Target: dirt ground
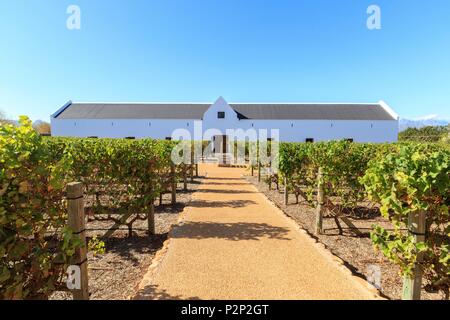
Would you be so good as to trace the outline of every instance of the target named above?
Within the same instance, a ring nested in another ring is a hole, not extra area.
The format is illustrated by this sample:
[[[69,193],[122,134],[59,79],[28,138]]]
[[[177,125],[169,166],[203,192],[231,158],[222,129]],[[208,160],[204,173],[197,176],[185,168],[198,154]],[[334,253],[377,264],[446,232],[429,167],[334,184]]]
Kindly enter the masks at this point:
[[[128,299],[135,294],[138,285],[150,265],[155,254],[162,246],[172,225],[178,221],[179,215],[190,200],[192,195],[202,179],[196,178],[194,183],[188,183],[188,191],[177,191],[177,204],[173,208],[170,204],[170,194],[164,194],[162,205],[158,205],[159,201],[155,201],[155,219],[156,235],[149,238],[147,232],[147,221],[136,221],[133,226],[133,237],[128,237],[128,228],[124,227],[114,232],[111,238],[104,239],[106,250],[105,254],[98,254],[94,256],[92,252],[88,252],[88,271],[90,300],[121,300]],[[99,221],[94,221],[87,224],[87,232],[88,240],[94,236],[100,237],[114,223]],[[64,292],[55,292],[50,299],[72,299],[71,294]],[[182,184],[178,184],[178,190],[182,189]]]
[[[378,214],[371,212],[367,214],[345,215],[360,231],[363,234],[357,235],[345,224],[339,219],[340,228],[333,217],[329,216],[325,216],[323,222],[324,234],[316,237],[322,243],[334,254],[346,262],[347,267],[356,273],[361,275],[370,280],[375,270],[381,270],[381,286],[380,291],[386,298],[393,299],[400,299],[402,292],[402,279],[399,273],[399,268],[388,260],[380,253],[374,251],[369,235],[373,225],[377,224],[385,227],[389,227],[389,223],[382,217]],[[282,191],[273,190],[269,190],[267,184],[262,181],[258,182],[256,176],[252,177],[249,172],[247,180],[254,184],[260,192],[261,192],[286,214],[292,218],[311,235],[314,235],[315,215],[315,210],[299,197],[299,204],[295,204],[295,195],[290,195],[288,206],[284,206],[284,195]],[[444,298],[439,294],[426,292],[422,289],[422,300],[436,300]]]

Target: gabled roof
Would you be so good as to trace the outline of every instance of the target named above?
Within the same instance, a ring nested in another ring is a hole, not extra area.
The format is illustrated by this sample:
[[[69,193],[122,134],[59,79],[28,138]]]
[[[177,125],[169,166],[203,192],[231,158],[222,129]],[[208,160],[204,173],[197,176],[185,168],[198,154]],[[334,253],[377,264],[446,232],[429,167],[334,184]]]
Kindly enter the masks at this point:
[[[62,119],[201,119],[211,104],[206,103],[202,104],[178,103],[91,103],[70,103],[65,109],[54,115],[55,118]]]
[[[392,116],[379,104],[324,104],[311,103],[307,104],[229,104],[238,114],[241,118],[248,119],[278,119],[287,120],[294,119],[317,120],[394,120]]]
[[[236,111],[240,119],[289,120],[299,120],[303,119],[310,120],[398,120],[395,115],[383,102],[373,104],[311,103],[229,103],[230,107]],[[210,103],[75,103],[69,102],[52,116],[58,119],[202,119],[204,114],[211,105]]]

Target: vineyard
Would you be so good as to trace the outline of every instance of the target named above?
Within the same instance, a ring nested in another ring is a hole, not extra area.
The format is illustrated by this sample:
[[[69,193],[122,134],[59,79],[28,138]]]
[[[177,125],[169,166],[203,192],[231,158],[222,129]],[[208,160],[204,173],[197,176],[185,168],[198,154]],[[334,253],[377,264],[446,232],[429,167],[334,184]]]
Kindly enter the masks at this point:
[[[270,187],[275,182],[277,189],[282,183],[285,188],[285,204],[289,194],[295,195],[297,204],[300,197],[317,209],[315,233],[319,235],[322,231],[322,220],[325,213],[338,217],[344,213],[361,211],[362,202],[369,209],[380,211],[383,217],[389,221],[393,228],[388,230],[376,225],[370,235],[374,246],[391,261],[400,266],[402,274],[408,279],[414,280],[421,273],[427,281],[429,290],[441,290],[448,299],[450,284],[450,217],[448,212],[450,183],[449,169],[450,155],[448,145],[432,144],[358,144],[344,141],[324,143],[281,143],[280,148],[280,171],[276,174],[269,174],[264,178]],[[413,229],[422,223],[413,219],[422,216],[425,223],[421,232]]]
[[[148,234],[154,234],[153,208],[155,200],[162,197],[166,193],[172,193],[172,203],[176,201],[176,183],[182,180],[185,189],[188,177],[194,175],[194,167],[190,165],[172,165],[170,155],[175,142],[148,140],[80,139],[64,138],[43,138],[33,129],[30,120],[21,117],[20,126],[6,125],[0,127],[0,258],[0,296],[6,299],[29,298],[46,298],[54,291],[60,288],[64,281],[65,271],[73,256],[76,248],[82,246],[77,236],[67,226],[67,206],[65,198],[66,185],[73,181],[80,181],[84,187],[85,211],[89,221],[109,222],[113,224],[104,236],[109,236],[121,226],[127,227],[130,237],[133,232],[133,224],[140,221],[148,221]]]
[[[0,133],[0,298],[5,299],[47,298],[63,285],[66,267],[71,264],[75,251],[83,245],[76,233],[67,226],[66,185],[74,181],[81,182],[84,188],[85,211],[88,221],[108,222],[109,226],[103,237],[110,237],[118,228],[125,227],[130,237],[136,224],[145,221],[149,237],[155,235],[154,212],[155,201],[161,203],[163,194],[170,194],[172,203],[176,202],[177,183],[182,182],[186,191],[189,178],[193,179],[196,166],[189,164],[172,164],[171,153],[176,144],[172,141],[109,139],[43,138],[35,131],[27,118],[21,118],[19,126],[1,125]],[[301,199],[317,210],[316,233],[323,233],[323,217],[329,213],[339,217],[342,213],[359,212],[362,206],[380,213],[393,226],[389,229],[375,225],[370,235],[372,242],[389,260],[398,265],[409,286],[416,285],[418,276],[424,277],[430,290],[439,290],[449,297],[450,283],[450,218],[448,209],[450,184],[449,168],[450,150],[446,144],[361,144],[343,141],[322,143],[281,143],[279,147],[279,171],[264,170],[259,163],[250,163],[251,171],[265,172],[265,181],[279,189],[284,186],[285,202],[292,194],[298,203]],[[102,244],[98,242],[92,244],[93,250],[102,250]],[[245,157],[251,148],[246,144]]]

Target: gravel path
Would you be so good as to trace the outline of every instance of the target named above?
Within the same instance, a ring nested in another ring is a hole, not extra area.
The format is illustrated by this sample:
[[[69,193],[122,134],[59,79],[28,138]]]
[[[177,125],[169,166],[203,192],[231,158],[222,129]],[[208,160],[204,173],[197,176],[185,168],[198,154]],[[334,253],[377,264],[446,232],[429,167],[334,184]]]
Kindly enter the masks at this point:
[[[140,289],[137,299],[371,299],[378,298],[376,291],[369,287],[366,282],[352,275],[350,271],[344,267],[326,250],[298,228],[297,224],[269,202],[256,188],[242,177],[244,170],[236,168],[222,168],[212,165],[201,165],[200,172],[205,178],[182,215],[183,221],[169,233],[169,241],[149,269],[139,287]]]
[[[192,183],[188,182],[188,191],[181,191],[182,184],[178,184],[177,202],[175,206],[170,205],[170,194],[164,194],[162,205],[156,200],[155,215],[156,236],[148,237],[147,230],[147,221],[137,221],[133,226],[133,235],[129,237],[127,228],[123,227],[113,233],[112,238],[104,239],[106,247],[106,253],[93,256],[92,252],[88,252],[88,271],[90,300],[125,300],[135,295],[139,284],[151,264],[156,252],[161,249],[173,224],[177,223],[180,213],[191,199],[193,193],[199,184],[200,178]],[[92,221],[87,224],[87,234],[88,238],[102,235],[112,226],[114,222]],[[53,300],[72,299],[72,294],[65,292],[57,291],[49,298]]]
[[[361,206],[356,212],[345,214],[345,217],[353,223],[359,230],[361,234],[355,234],[340,220],[341,230],[333,217],[329,214],[325,214],[323,223],[324,229],[324,233],[318,236],[313,235],[335,255],[344,261],[348,267],[358,274],[369,279],[373,279],[373,274],[372,270],[380,270],[380,282],[378,285],[383,295],[390,299],[401,299],[402,291],[402,280],[399,267],[386,259],[381,253],[374,250],[372,242],[369,235],[374,225],[380,225],[388,229],[392,228],[389,222],[381,216],[377,210],[367,210],[371,206],[366,203],[360,203]],[[258,190],[262,193],[287,215],[296,221],[298,225],[307,230],[310,234],[314,234],[316,214],[316,210],[300,197],[298,205],[295,202],[295,197],[290,194],[288,205],[284,205],[284,192],[272,188],[270,191],[266,182],[257,182],[257,177],[247,176],[246,179],[257,187]],[[444,298],[442,294],[428,292],[423,289],[421,295],[421,300],[441,300]]]

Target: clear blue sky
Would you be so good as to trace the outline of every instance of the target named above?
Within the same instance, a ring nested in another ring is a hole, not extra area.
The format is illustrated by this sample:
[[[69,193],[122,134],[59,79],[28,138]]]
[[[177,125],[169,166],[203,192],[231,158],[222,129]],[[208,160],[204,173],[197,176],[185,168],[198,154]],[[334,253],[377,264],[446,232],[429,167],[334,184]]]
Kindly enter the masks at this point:
[[[214,101],[219,95],[231,102],[373,102],[384,99],[403,117],[415,117],[430,114],[450,117],[450,0],[296,0],[292,1],[234,0],[109,0],[0,0],[0,109],[13,118],[23,113],[34,119],[48,120],[50,115],[67,101]],[[371,31],[366,28],[367,7],[372,4],[380,5],[382,12],[382,30]],[[81,8],[81,30],[66,29],[67,8],[72,3]]]

